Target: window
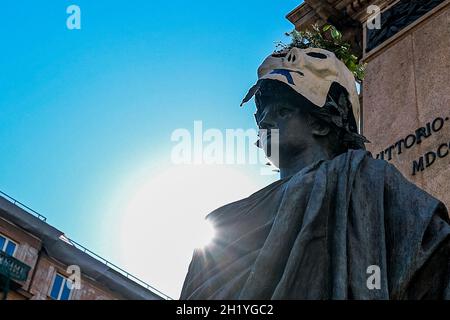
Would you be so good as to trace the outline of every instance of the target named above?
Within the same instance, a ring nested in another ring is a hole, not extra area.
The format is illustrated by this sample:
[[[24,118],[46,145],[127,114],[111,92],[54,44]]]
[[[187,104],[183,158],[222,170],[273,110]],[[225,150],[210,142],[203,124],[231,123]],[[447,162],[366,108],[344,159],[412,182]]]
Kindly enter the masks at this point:
[[[72,289],[72,281],[69,279],[59,274],[56,274],[54,278],[50,293],[49,294],[50,297],[55,300],[69,300],[71,295]]]
[[[0,235],[0,251],[2,251],[11,256],[13,256],[15,252],[17,245],[17,244],[10,239],[2,235]]]

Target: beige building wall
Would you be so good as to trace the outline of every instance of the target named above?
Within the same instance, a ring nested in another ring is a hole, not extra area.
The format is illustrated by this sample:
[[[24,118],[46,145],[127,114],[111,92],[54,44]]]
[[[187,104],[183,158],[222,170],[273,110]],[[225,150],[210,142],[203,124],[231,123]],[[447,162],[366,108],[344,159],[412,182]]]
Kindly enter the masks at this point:
[[[30,283],[31,279],[30,274],[32,273],[37,261],[39,255],[39,251],[41,247],[41,241],[36,237],[26,232],[8,221],[0,218],[0,234],[2,234],[14,241],[18,245],[15,252],[14,257],[27,265],[31,267],[28,278],[25,282],[20,282],[24,290],[28,290]]]
[[[36,300],[51,300],[50,293],[55,276],[57,273],[69,279],[73,274],[67,274],[68,266],[56,259],[51,257],[46,253],[41,240],[8,220],[0,218],[0,233],[16,243],[16,249],[14,254],[14,258],[30,267],[27,279],[21,282],[11,279],[9,285],[9,290],[7,296],[7,300],[23,300],[27,299]],[[101,280],[97,281],[89,276],[91,273],[86,272],[80,267],[81,276],[80,289],[72,290],[70,300],[126,300],[131,298],[126,294],[134,293],[129,290],[136,290],[136,296],[145,298],[147,294],[149,299],[161,298],[147,289],[135,283],[130,279],[124,279],[130,282],[130,286],[127,290],[124,286],[124,293],[116,289],[110,289],[118,286],[113,282],[109,283]],[[0,299],[3,299],[3,286],[7,279],[1,274]],[[73,259],[73,264],[76,265],[78,260],[75,255]],[[143,293],[139,290],[145,290],[143,297],[138,295]],[[97,262],[103,265],[102,261]],[[136,289],[132,288],[136,285]]]
[[[26,281],[16,283],[22,287],[18,290],[12,290],[8,292],[7,300],[22,300],[30,298],[33,300],[50,300],[49,294],[55,274],[58,273],[64,276],[70,276],[66,272],[67,267],[55,260],[47,256],[42,251],[40,254],[41,244],[41,240],[6,220],[0,218],[0,234],[4,235],[14,241],[17,245],[14,257],[24,263],[31,267]],[[73,290],[71,300],[108,300],[125,299],[116,293],[114,294],[101,287],[87,277],[82,274],[81,283],[81,290]],[[1,298],[3,293],[0,293]]]
[[[51,300],[49,295],[55,274],[58,273],[66,277],[70,276],[66,272],[67,267],[46,256],[41,256],[39,261],[33,278],[33,282],[29,292],[33,295],[32,300]],[[105,289],[103,289],[88,278],[82,275],[81,282],[81,290],[73,290],[71,300],[111,300],[124,299],[116,294],[112,294]]]
[[[29,300],[25,296],[15,291],[10,291],[7,296],[7,300]],[[0,295],[1,297],[1,293]]]

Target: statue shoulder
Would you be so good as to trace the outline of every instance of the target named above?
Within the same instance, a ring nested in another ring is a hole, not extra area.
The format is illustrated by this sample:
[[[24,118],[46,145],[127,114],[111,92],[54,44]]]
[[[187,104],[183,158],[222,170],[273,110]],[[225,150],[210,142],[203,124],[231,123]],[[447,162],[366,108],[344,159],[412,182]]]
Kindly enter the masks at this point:
[[[385,171],[387,167],[391,167],[393,170],[397,170],[393,165],[384,160],[376,159],[373,157],[372,153],[366,150],[360,149],[350,149],[343,153],[337,156],[333,159],[331,161],[334,165],[344,169],[349,166],[358,167],[363,170],[372,169],[369,171]]]
[[[247,197],[224,205],[216,209],[207,215],[207,220],[212,221],[219,221],[226,217],[227,219],[233,216],[238,214],[259,202],[263,198],[264,198],[270,193],[274,190],[278,188],[286,182],[282,180],[278,180],[267,186],[259,190]]]

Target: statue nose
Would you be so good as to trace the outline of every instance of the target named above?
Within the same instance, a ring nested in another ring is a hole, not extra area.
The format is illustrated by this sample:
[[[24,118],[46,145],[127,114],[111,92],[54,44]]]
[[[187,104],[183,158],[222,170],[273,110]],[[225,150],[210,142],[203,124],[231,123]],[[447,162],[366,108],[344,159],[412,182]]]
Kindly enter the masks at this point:
[[[293,47],[289,52],[285,58],[283,59],[283,63],[285,67],[292,69],[297,69],[304,65],[304,54],[299,48]]]

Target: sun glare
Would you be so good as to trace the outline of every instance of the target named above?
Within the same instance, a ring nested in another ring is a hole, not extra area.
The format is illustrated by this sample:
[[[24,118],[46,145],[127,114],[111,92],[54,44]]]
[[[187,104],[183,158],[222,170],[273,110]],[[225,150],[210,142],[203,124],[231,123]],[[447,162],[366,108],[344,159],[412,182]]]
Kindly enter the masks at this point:
[[[134,262],[128,268],[170,294],[177,296],[173,292],[180,289],[195,248],[201,249],[210,244],[215,234],[213,227],[205,218],[213,210],[228,203],[244,198],[259,189],[261,185],[241,170],[223,166],[210,166],[172,166],[147,176],[140,175],[133,178],[135,183],[125,183],[127,190],[122,189],[120,208],[116,208],[120,213],[119,243],[120,255],[125,263]]]
[[[197,228],[198,232],[194,233],[193,234],[195,246],[198,249],[202,249],[209,245],[212,241],[215,235],[215,230],[213,226],[209,221],[205,219],[206,220],[200,221],[200,222]]]

